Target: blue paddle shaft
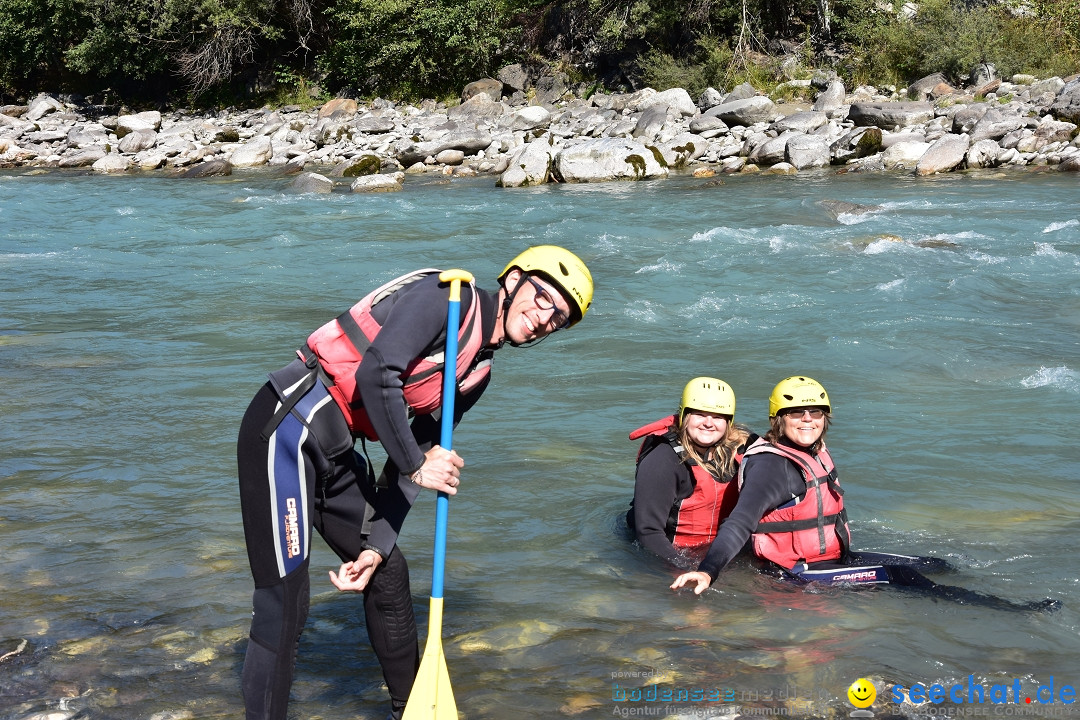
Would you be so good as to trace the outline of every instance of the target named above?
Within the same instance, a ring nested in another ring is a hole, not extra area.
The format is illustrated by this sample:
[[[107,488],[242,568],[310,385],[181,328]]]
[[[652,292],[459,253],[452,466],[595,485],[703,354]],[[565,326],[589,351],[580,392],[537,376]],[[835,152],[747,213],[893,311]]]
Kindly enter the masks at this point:
[[[448,312],[444,360],[441,417],[441,434],[440,445],[448,451],[452,449],[452,436],[454,420],[458,345],[458,336],[460,321],[460,280],[454,279],[451,283],[450,299],[448,303]],[[449,495],[441,491],[437,495],[431,597],[442,598],[443,594]]]

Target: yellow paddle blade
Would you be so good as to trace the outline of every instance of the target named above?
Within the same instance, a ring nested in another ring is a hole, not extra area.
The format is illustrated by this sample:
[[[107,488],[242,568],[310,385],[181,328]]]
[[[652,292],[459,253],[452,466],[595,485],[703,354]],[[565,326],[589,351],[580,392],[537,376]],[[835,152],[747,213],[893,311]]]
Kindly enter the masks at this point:
[[[420,666],[403,715],[403,720],[459,720],[441,641],[442,605],[444,599],[431,597],[430,604],[428,636]]]

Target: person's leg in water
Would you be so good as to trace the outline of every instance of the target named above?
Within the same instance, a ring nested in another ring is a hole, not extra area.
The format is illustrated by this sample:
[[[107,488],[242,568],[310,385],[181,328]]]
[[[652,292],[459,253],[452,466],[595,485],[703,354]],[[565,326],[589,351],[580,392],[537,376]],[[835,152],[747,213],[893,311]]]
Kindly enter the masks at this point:
[[[378,567],[364,593],[365,619],[369,641],[379,660],[391,699],[390,718],[399,718],[408,699],[420,663],[418,638],[407,561],[396,545]],[[344,561],[355,560],[363,549],[362,545],[365,515],[370,504],[364,493],[373,494],[374,490],[366,473],[366,465],[359,455],[353,452],[346,471],[320,485],[315,501],[314,524],[333,551]]]
[[[1049,599],[1038,601],[1019,603],[955,586],[938,584],[923,575],[920,571],[937,572],[954,569],[946,561],[930,557],[908,556],[887,553],[853,552],[843,561],[827,561],[815,563],[802,563],[785,573],[788,577],[803,582],[813,582],[859,586],[890,586],[907,589],[931,596],[959,603],[1005,610],[1037,611],[1044,610],[1051,611],[1060,607],[1060,602]]]
[[[277,404],[277,396],[267,384],[256,394],[242,421],[237,448],[240,498],[248,556],[255,587],[253,595],[253,614],[242,678],[242,686],[247,720],[284,720],[286,714],[299,640],[309,610],[308,545],[313,471],[301,478],[298,465],[303,427],[294,416],[287,416],[269,438],[263,439],[262,433]]]

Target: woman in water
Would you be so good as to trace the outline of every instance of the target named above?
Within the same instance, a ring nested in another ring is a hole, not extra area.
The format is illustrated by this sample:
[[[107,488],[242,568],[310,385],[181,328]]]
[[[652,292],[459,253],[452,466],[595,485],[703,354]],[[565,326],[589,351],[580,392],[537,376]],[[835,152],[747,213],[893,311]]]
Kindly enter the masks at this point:
[[[832,407],[825,389],[815,380],[801,375],[782,379],[770,395],[770,428],[764,437],[747,447],[739,475],[740,490],[736,507],[731,511],[697,570],[680,575],[670,586],[674,590],[690,585],[698,595],[710,586],[733,557],[751,540],[753,554],[786,577],[805,582],[857,584],[888,584],[919,588],[956,601],[1014,609],[1053,609],[1060,604],[1050,600],[1020,605],[958,587],[938,585],[918,572],[949,570],[948,564],[941,559],[881,553],[852,552],[844,500],[833,461],[824,441],[831,419]]]
[[[716,378],[698,376],[685,385],[677,415],[671,415],[631,432],[630,439],[645,438],[638,451],[634,498],[626,517],[628,525],[643,546],[668,561],[676,561],[680,551],[708,546],[716,536],[718,526],[736,505],[738,486],[735,480],[742,453],[758,437],[733,422],[736,400],[730,386]]]

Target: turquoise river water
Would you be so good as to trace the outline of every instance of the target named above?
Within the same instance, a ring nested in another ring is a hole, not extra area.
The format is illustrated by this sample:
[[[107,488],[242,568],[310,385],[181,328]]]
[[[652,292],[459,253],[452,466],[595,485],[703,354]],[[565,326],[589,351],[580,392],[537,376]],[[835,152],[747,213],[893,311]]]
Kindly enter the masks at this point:
[[[1074,712],[1067,690],[1080,685],[1080,566],[1073,548],[1080,526],[1080,189],[1076,174],[1020,172],[999,175],[732,177],[719,184],[684,176],[657,182],[499,190],[490,178],[446,181],[411,177],[399,194],[299,196],[287,192],[288,180],[257,172],[201,181],[7,172],[0,176],[0,571],[0,720],[242,718],[239,678],[250,615],[250,591],[235,479],[234,442],[241,414],[267,373],[284,364],[308,333],[385,280],[417,267],[463,267],[489,289],[508,258],[532,243],[562,243],[586,259],[598,283],[593,309],[583,324],[529,349],[504,349],[496,355],[493,386],[456,431],[453,445],[468,463],[461,492],[450,504],[443,643],[458,708],[468,719],[573,718],[782,714],[805,717],[848,717],[848,685],[865,677],[877,687],[877,717],[985,714],[1059,717]],[[1057,612],[1023,612],[955,602],[897,590],[805,589],[782,584],[738,560],[702,597],[667,589],[675,571],[628,542],[621,520],[632,494],[635,451],[626,433],[675,409],[684,382],[703,373],[728,380],[738,395],[737,420],[763,430],[769,391],[780,378],[808,373],[828,388],[836,412],[828,440],[841,472],[856,548],[941,556],[959,569],[935,580],[1016,601],[1060,599]],[[316,540],[310,618],[302,643],[290,714],[304,720],[384,717],[387,703],[356,596],[337,593],[325,577],[337,560]],[[424,494],[403,529],[421,630],[425,636],[435,498]],[[897,707],[891,686],[962,685],[961,701]],[[988,692],[982,705],[969,692],[975,684]],[[869,206],[840,213],[836,201]]]

